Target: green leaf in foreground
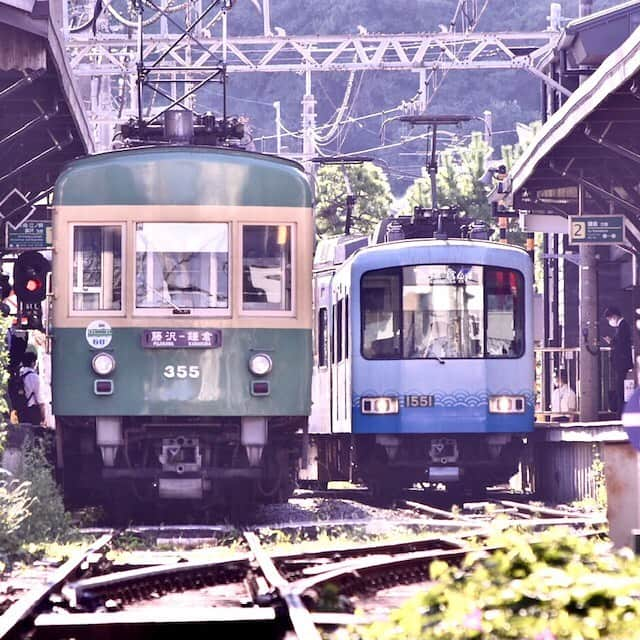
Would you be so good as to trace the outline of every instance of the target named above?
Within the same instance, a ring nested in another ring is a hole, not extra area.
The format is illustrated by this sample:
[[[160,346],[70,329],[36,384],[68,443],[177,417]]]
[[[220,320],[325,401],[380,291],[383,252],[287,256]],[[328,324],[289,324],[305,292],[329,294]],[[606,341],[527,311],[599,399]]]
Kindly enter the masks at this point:
[[[388,620],[351,630],[348,635],[352,640],[502,640],[640,640],[640,561],[626,552],[614,552],[607,543],[577,537],[568,530],[553,530],[546,533],[533,545],[520,533],[501,534],[498,544],[505,548],[490,554],[479,552],[470,554],[460,567],[450,567],[439,560],[431,564],[431,586],[390,615]]]

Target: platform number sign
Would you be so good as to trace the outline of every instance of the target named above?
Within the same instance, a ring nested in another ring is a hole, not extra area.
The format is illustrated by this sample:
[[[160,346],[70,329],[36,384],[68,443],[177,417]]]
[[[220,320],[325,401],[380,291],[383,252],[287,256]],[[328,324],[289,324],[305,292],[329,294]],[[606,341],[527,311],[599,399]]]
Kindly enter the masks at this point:
[[[586,221],[574,220],[572,218],[571,225],[571,240],[575,242],[576,241],[586,240]]]
[[[569,222],[570,238],[570,242],[574,244],[615,244],[624,242],[624,216],[618,215],[611,215],[589,216],[584,215],[582,216],[571,216]]]

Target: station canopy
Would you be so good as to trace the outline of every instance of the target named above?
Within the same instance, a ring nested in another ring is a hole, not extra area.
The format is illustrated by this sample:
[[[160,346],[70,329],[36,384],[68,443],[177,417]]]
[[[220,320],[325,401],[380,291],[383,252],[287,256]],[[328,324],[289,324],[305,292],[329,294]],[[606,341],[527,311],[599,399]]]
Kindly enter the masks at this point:
[[[0,0],[0,224],[6,221],[19,222],[31,209],[31,205],[51,190],[57,176],[66,162],[73,158],[93,151],[90,130],[65,55],[62,37],[62,1],[56,0]]]
[[[568,25],[558,53],[565,72],[574,78],[576,88],[557,111],[545,123],[532,144],[512,167],[509,176],[510,197],[515,208],[533,214],[562,216],[575,215],[579,212],[580,185],[583,199],[582,214],[623,214],[627,222],[627,238],[636,251],[640,251],[640,28],[640,2],[635,1],[577,20]],[[556,231],[551,224],[545,231]]]

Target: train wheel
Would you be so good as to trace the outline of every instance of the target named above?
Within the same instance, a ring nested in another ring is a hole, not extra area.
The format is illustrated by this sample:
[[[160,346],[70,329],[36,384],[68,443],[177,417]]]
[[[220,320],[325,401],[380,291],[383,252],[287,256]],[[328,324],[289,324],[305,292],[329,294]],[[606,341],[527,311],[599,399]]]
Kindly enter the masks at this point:
[[[263,473],[258,485],[259,498],[262,503],[271,503],[285,502],[292,496],[296,486],[297,464],[287,450],[278,450],[274,447],[266,446],[263,455]]]
[[[482,483],[472,478],[461,481],[447,484],[447,494],[456,499],[465,500],[481,500],[486,498],[487,490],[486,486]]]
[[[403,487],[401,483],[391,480],[382,473],[375,478],[377,479],[368,483],[371,496],[376,504],[385,505],[391,505],[402,497]]]
[[[104,507],[108,524],[114,526],[126,526],[130,524],[135,511],[131,501],[131,493],[126,482],[106,483],[102,502]]]

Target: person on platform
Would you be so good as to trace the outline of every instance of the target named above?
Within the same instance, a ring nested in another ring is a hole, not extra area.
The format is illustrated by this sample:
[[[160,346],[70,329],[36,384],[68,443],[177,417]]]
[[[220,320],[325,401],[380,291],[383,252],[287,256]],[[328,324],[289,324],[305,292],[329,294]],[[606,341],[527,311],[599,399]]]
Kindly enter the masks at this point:
[[[611,372],[610,410],[619,417],[624,407],[624,381],[629,370],[633,367],[631,330],[629,325],[622,315],[621,311],[615,305],[605,309],[604,316],[610,326],[616,329],[613,337],[607,336],[603,339],[611,346],[611,356],[610,360]]]
[[[577,409],[577,398],[575,393],[568,384],[568,378],[566,370],[560,370],[555,377],[554,382],[555,387],[552,393],[551,402],[551,410],[553,414],[552,419],[559,421],[566,421],[571,419],[572,415],[576,413]]]
[[[45,424],[46,418],[46,410],[39,376],[35,369],[37,358],[36,353],[27,350],[22,359],[23,366],[20,370],[20,377],[22,378],[27,406],[25,411],[25,415],[19,415],[19,421],[22,423],[29,423],[35,426],[39,426]]]

